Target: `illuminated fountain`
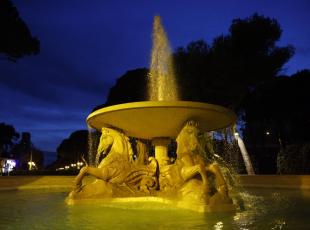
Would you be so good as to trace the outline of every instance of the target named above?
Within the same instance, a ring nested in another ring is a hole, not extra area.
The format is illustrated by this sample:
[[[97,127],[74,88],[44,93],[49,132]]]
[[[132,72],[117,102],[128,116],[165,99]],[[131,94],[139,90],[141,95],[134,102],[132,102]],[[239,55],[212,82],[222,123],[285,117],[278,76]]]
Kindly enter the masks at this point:
[[[234,193],[226,183],[227,170],[212,160],[212,156],[216,156],[212,150],[210,133],[197,134],[206,131],[217,130],[235,123],[236,116],[231,111],[219,106],[194,102],[177,101],[172,98],[160,100],[154,96],[154,101],[140,102],[116,105],[100,109],[90,114],[87,120],[90,130],[89,150],[98,152],[88,158],[91,165],[98,161],[97,167],[83,167],[75,181],[75,187],[66,200],[69,204],[79,203],[76,205],[66,206],[63,202],[71,177],[47,176],[26,176],[0,177],[0,229],[162,229],[308,229],[310,225],[309,213],[310,201],[310,175],[271,175],[239,176],[241,183],[247,189]],[[246,163],[247,171],[253,171],[241,138],[234,132]],[[176,140],[178,145],[176,151],[177,157],[170,157],[171,149],[166,147],[171,140]],[[98,149],[93,138],[97,137],[95,129],[102,131]],[[151,143],[155,146],[155,155],[145,147]],[[136,137],[136,145],[131,145],[128,136]],[[223,148],[229,149],[226,144],[231,140],[232,136],[226,139]],[[224,213],[212,212],[237,210],[234,212]],[[97,178],[89,177],[83,178],[87,173]],[[190,212],[185,209],[197,211],[202,213]],[[154,71],[150,77],[155,76]]]
[[[233,125],[236,121],[236,117],[233,112],[220,106],[197,102],[179,101],[175,82],[171,52],[165,32],[157,15],[154,22],[153,45],[151,67],[149,78],[149,95],[150,101],[136,102],[116,105],[102,108],[90,114],[86,120],[89,126],[102,132],[97,152],[96,160],[105,156],[96,167],[84,166],[75,180],[75,187],[67,199],[67,203],[71,204],[81,200],[101,199],[107,202],[118,202],[147,201],[160,202],[178,207],[201,212],[235,210],[236,207],[230,197],[226,183],[219,166],[215,161],[205,159],[205,153],[199,140],[199,133],[217,130]],[[177,142],[176,159],[170,158],[168,154],[168,146],[173,139]],[[136,137],[138,154],[136,156],[129,141],[129,137]],[[155,155],[151,156],[145,145],[145,140],[151,141],[155,151]],[[83,185],[82,180],[88,174],[98,178],[91,183]]]

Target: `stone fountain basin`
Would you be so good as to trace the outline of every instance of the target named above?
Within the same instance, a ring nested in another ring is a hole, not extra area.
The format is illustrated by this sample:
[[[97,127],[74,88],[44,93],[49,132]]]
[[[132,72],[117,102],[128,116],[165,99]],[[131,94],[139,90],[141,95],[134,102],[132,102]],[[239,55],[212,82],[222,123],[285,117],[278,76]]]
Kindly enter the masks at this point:
[[[100,131],[102,127],[115,127],[124,131],[126,135],[139,138],[147,139],[151,139],[159,137],[164,137],[175,138],[180,131],[185,122],[191,119],[199,122],[199,129],[202,131],[212,131],[221,129],[233,125],[236,121],[237,118],[234,112],[221,106],[211,104],[187,101],[143,101],[141,102],[125,103],[102,108],[91,113],[87,118],[87,122],[89,126]]]
[[[116,203],[105,203],[96,201],[79,205],[67,206],[64,201],[66,194],[71,188],[71,183],[74,177],[66,176],[0,176],[1,210],[0,229],[33,229],[34,225],[38,229],[141,229],[249,229],[281,229],[281,223],[285,223],[282,229],[308,229],[310,225],[309,215],[310,193],[310,175],[256,175],[254,176],[241,176],[241,182],[243,186],[241,195],[246,201],[246,210],[227,213],[200,213],[179,209],[160,203],[152,202]],[[86,178],[86,182],[92,182],[94,178]],[[249,184],[251,188],[247,188]]]

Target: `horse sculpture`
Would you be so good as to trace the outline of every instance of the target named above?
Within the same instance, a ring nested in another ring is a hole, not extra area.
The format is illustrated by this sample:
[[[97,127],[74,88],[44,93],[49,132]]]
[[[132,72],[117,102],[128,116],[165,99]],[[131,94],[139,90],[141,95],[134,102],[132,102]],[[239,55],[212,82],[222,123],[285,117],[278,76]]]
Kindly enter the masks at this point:
[[[201,146],[198,139],[198,123],[194,121],[188,121],[181,131],[176,140],[178,144],[177,154],[179,159],[183,165],[181,172],[182,177],[186,180],[193,178],[198,173],[201,177],[203,182],[204,188],[209,194],[210,190],[209,186],[209,181],[207,177],[207,173],[214,175],[215,181],[215,188],[212,190],[219,192],[223,196],[228,196],[228,191],[226,183],[219,166],[215,161],[206,163],[206,159],[204,159],[203,155],[203,151],[205,151]]]
[[[98,167],[92,167],[87,165],[81,169],[78,175],[75,180],[75,185],[80,188],[82,180],[87,173],[99,179],[103,180],[107,182],[117,183],[121,183],[123,179],[122,176],[122,171],[127,169],[129,167],[130,157],[132,150],[129,142],[127,137],[122,133],[112,129],[108,128],[102,128],[102,133],[100,139],[99,145],[97,151],[97,158],[102,154],[107,156],[99,163]]]
[[[205,162],[200,153],[200,145],[198,139],[198,123],[194,121],[188,121],[181,131],[176,139],[177,145],[177,161],[182,165],[181,174],[185,182],[186,181],[192,178],[196,175],[199,174],[206,189],[208,188],[208,182],[206,174],[206,167]]]
[[[198,123],[191,120],[186,123],[180,132],[176,139],[177,145],[177,158],[174,164],[164,166],[161,168],[159,181],[160,183],[160,189],[168,194],[173,194],[178,193],[181,199],[186,199],[195,200],[202,203],[206,203],[210,204],[218,202],[227,203],[231,203],[231,199],[229,198],[226,183],[219,167],[216,162],[207,162],[204,158],[203,149],[199,141],[198,135],[199,135]],[[208,175],[212,175],[214,182],[208,176]]]
[[[159,179],[160,185],[160,189],[164,192],[170,193],[172,194],[178,191],[181,191],[177,193],[188,197],[186,194],[197,191],[199,191],[199,195],[195,194],[195,196],[199,196],[204,197],[208,195],[209,189],[209,183],[207,178],[206,167],[205,162],[199,151],[200,149],[200,145],[198,139],[198,124],[194,121],[188,121],[182,129],[176,139],[177,144],[177,148],[176,153],[177,157],[175,163],[161,167],[160,175]],[[184,192],[185,194],[181,194]]]
[[[87,165],[81,169],[75,180],[75,188],[70,194],[68,198],[68,202],[78,199],[91,198],[106,198],[136,196],[147,196],[149,195],[167,197],[180,200],[186,204],[190,204],[197,201],[197,205],[214,204],[231,204],[232,202],[228,194],[226,183],[218,165],[214,162],[206,163],[202,153],[202,148],[198,136],[199,134],[198,123],[194,121],[188,121],[182,129],[176,139],[177,145],[177,158],[174,163],[161,165],[159,170],[157,160],[153,157],[148,157],[146,149],[142,142],[137,142],[136,149],[140,150],[138,157],[134,157],[133,151],[128,137],[122,132],[115,129],[103,127],[97,151],[96,160],[104,157],[99,163],[97,167]],[[96,178],[95,182],[81,186],[83,178],[88,174]],[[213,175],[214,180],[210,180],[209,175]]]
[[[83,178],[88,174],[100,180],[100,183],[109,184],[114,186],[114,188],[118,186],[123,188],[125,187],[133,193],[150,193],[150,190],[155,190],[157,183],[155,176],[157,168],[157,162],[153,157],[149,158],[150,164],[146,165],[142,165],[134,163],[133,158],[133,152],[128,137],[121,132],[111,128],[103,127],[101,135],[96,158],[99,159],[101,154],[106,156],[99,164],[98,167],[94,167],[87,165],[82,168],[75,179],[75,189],[71,197],[75,196],[84,189],[82,182]]]

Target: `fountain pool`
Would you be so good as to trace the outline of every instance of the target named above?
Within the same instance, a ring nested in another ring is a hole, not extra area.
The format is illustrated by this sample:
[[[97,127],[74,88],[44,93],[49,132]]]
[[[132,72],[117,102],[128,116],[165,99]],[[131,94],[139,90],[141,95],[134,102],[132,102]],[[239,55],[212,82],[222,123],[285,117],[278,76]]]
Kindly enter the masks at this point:
[[[69,206],[64,203],[64,199],[67,195],[68,189],[61,188],[57,189],[39,189],[7,191],[0,191],[0,229],[94,229],[209,229],[307,229],[310,225],[310,190],[302,190],[290,189],[263,189],[257,188],[248,190],[240,193],[245,202],[245,211],[240,211],[225,213],[209,213],[207,214],[177,209],[161,204],[147,202],[131,203],[117,203],[113,204],[101,203],[97,201],[96,205],[89,203]]]

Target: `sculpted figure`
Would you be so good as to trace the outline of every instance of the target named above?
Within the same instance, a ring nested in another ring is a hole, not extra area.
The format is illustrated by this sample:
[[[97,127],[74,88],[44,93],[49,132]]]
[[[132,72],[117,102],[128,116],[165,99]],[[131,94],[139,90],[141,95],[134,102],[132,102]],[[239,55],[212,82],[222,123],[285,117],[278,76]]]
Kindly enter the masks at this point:
[[[188,121],[178,135],[176,139],[177,145],[177,152],[176,150],[177,157],[175,163],[170,165],[162,166],[160,170],[160,178],[159,176],[160,189],[161,191],[174,194],[177,190],[182,197],[182,199],[190,199],[205,203],[208,199],[209,185],[206,172],[206,166],[203,157],[199,153],[199,149],[198,132],[197,123],[193,121]]]
[[[183,128],[176,139],[177,145],[177,159],[178,163],[182,165],[181,174],[185,181],[192,178],[197,174],[199,174],[206,189],[208,188],[208,182],[205,168],[206,166],[203,157],[199,154],[200,149],[200,145],[198,139],[198,124],[194,121],[189,121]]]
[[[229,198],[226,183],[219,167],[216,162],[206,161],[203,152],[204,151],[199,141],[198,134],[199,134],[198,123],[194,121],[188,121],[179,134],[176,139],[177,145],[177,158],[175,163],[171,165],[167,165],[161,168],[159,180],[160,188],[163,192],[167,191],[173,194],[176,190],[181,195],[181,199],[183,199],[200,202],[207,204],[231,203],[231,199]],[[207,175],[214,175],[214,183],[210,183],[210,179]]]
[[[128,137],[121,132],[114,129],[103,127],[97,152],[97,158],[99,159],[101,155],[106,155],[104,159],[99,163],[98,167],[86,166],[81,169],[75,180],[75,188],[70,195],[71,198],[79,197],[79,193],[83,197],[91,197],[93,193],[98,194],[98,193],[105,194],[109,197],[127,196],[129,195],[134,196],[138,195],[149,194],[157,188],[157,180],[156,176],[157,166],[157,162],[153,157],[149,158],[150,163],[147,165],[143,165],[134,163],[132,158],[133,154],[131,146]],[[93,176],[98,179],[91,184],[82,186],[82,179],[88,174]]]
[[[148,153],[147,146],[141,141],[140,140],[136,140],[137,159],[135,160],[135,164],[140,165],[147,165],[148,163]]]
[[[102,133],[100,139],[99,146],[98,146],[96,159],[98,159],[101,154],[107,155],[100,163],[97,167],[92,167],[87,165],[81,169],[78,175],[75,180],[75,184],[77,187],[81,186],[82,180],[85,175],[89,174],[103,180],[107,182],[118,183],[122,182],[122,171],[126,170],[129,166],[128,162],[130,161],[130,155],[132,155],[132,150],[129,142],[127,137],[122,133],[112,129],[108,128],[102,128]]]

